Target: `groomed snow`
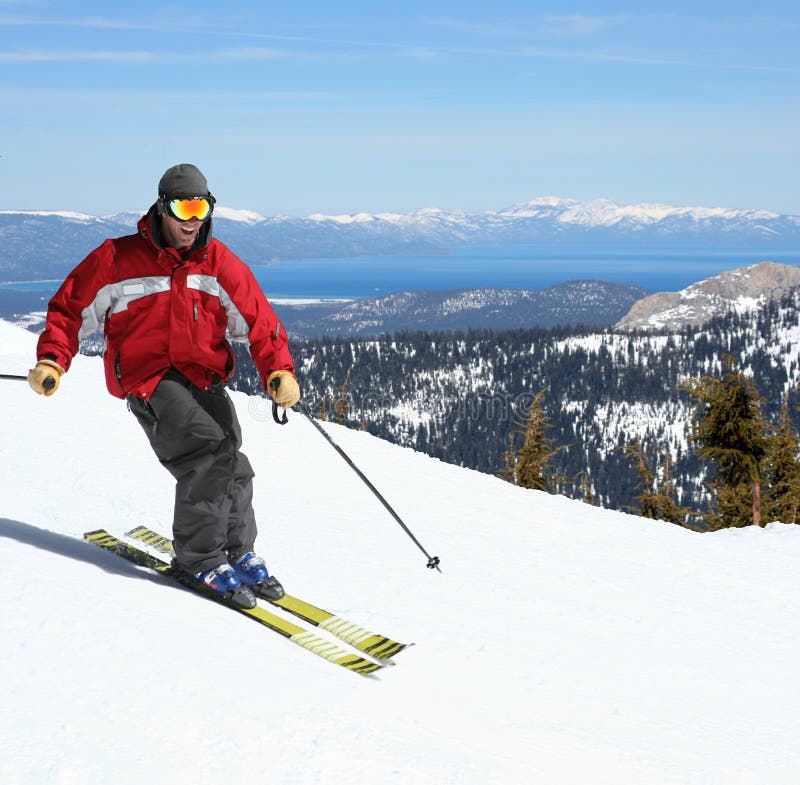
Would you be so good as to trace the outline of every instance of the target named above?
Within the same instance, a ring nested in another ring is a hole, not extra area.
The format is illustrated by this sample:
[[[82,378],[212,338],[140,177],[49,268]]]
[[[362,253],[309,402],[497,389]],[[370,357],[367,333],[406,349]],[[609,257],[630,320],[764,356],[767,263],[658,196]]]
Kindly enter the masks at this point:
[[[146,783],[332,785],[796,785],[800,769],[798,661],[800,634],[800,528],[782,524],[704,535],[508,485],[499,479],[447,465],[356,431],[326,425],[429,549],[442,558],[442,575],[425,569],[425,559],[318,433],[298,414],[283,428],[272,423],[263,401],[235,394],[248,454],[256,470],[256,506],[261,528],[258,546],[289,591],[415,646],[399,655],[397,667],[368,679],[335,667],[244,618],[80,541],[82,532],[104,525],[119,534],[142,522],[169,534],[173,482],[155,460],[125,404],[104,392],[100,360],[79,356],[54,397],[37,398],[23,382],[0,382],[4,418],[0,465],[0,544],[2,548],[0,768],[1,785],[139,785]],[[35,337],[0,321],[0,372],[24,374],[32,362]]]

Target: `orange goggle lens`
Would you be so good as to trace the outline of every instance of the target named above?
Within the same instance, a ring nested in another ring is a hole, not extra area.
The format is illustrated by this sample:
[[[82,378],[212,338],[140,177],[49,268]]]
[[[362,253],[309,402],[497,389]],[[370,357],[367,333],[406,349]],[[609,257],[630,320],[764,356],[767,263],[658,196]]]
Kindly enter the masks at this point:
[[[168,202],[168,208],[171,215],[179,221],[188,221],[194,218],[203,221],[209,216],[212,210],[211,202],[205,198],[194,198],[192,199],[173,199]]]

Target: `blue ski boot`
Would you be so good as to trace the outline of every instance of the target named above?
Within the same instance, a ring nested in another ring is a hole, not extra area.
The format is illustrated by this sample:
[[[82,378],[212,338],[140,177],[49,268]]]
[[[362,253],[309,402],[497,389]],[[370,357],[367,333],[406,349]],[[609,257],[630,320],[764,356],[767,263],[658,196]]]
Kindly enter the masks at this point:
[[[228,602],[239,608],[250,609],[256,607],[257,603],[252,590],[242,583],[234,569],[229,564],[225,563],[197,575],[196,579],[203,583]]]
[[[245,554],[233,563],[233,568],[241,583],[250,588],[256,596],[269,600],[279,600],[284,596],[285,592],[279,581],[273,576],[269,575],[267,568],[263,559],[252,552]]]

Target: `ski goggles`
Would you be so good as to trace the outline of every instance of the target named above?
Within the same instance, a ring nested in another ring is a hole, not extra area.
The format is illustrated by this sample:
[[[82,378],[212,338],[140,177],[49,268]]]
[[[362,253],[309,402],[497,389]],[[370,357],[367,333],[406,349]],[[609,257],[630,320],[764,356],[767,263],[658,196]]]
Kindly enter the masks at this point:
[[[166,207],[169,214],[178,221],[185,222],[194,219],[204,221],[212,214],[214,201],[212,197],[197,197],[193,198],[176,198],[166,201]]]

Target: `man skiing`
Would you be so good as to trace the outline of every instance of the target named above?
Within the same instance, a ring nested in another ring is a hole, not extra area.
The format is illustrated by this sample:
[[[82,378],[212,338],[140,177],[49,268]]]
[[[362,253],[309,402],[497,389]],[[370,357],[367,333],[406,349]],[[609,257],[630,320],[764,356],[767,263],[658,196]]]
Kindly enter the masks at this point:
[[[254,550],[257,529],[251,501],[253,469],[241,450],[241,430],[233,405],[222,384],[233,374],[234,356],[225,334],[247,342],[265,388],[279,406],[290,408],[301,398],[285,331],[249,268],[222,243],[212,237],[211,216],[215,203],[202,172],[192,164],[177,164],[166,171],[159,182],[157,200],[138,222],[138,233],[105,241],[72,271],[49,303],[46,327],[38,341],[36,366],[28,373],[29,384],[38,394],[53,395],[79,348],[80,338],[102,328],[106,344],[104,359],[107,388],[112,395],[124,399],[144,430],[158,459],[176,479],[173,531],[177,568],[192,575],[239,607],[254,608],[256,595],[274,599],[283,597],[283,588]]]

